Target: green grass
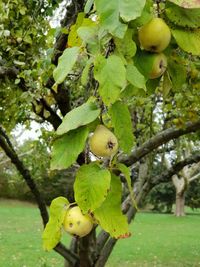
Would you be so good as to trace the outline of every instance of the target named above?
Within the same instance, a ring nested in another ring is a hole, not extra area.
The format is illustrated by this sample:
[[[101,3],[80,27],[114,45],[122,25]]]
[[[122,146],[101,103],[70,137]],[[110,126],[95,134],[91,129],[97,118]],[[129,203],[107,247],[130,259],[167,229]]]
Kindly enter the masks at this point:
[[[191,213],[183,218],[176,218],[172,215],[167,215],[147,213],[139,213],[136,217],[135,222],[131,225],[132,237],[128,239],[120,240],[114,250],[108,262],[107,267],[174,267],[196,267],[200,266],[200,213]],[[42,227],[39,211],[34,205],[13,201],[0,201],[0,266],[5,267],[56,267],[63,266],[63,260],[56,252],[44,252],[42,249],[41,239]],[[68,243],[69,239],[66,234],[63,241]]]
[[[200,266],[200,214],[191,214],[181,218],[177,218],[172,215],[145,213],[141,213],[136,216],[134,223],[131,225],[132,237],[128,240],[123,240],[119,241],[110,258],[108,264],[109,267],[115,266],[116,267],[120,266],[127,267],[132,266],[143,267],[152,267],[150,266],[159,267],[195,267]]]

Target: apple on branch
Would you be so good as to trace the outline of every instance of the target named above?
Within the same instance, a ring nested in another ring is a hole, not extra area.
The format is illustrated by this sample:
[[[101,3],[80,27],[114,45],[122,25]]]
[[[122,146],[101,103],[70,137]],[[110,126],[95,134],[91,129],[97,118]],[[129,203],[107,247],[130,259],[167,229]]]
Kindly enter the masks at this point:
[[[163,51],[169,44],[171,39],[171,34],[170,30],[168,26],[162,18],[153,18],[151,21],[144,25],[139,29],[139,41],[141,46],[144,50],[159,53]]]
[[[92,218],[88,215],[83,215],[79,206],[75,206],[75,207],[70,208],[66,213],[63,225],[66,232],[68,232],[68,233],[79,237],[83,237],[90,233],[93,227],[93,222]]]
[[[90,138],[89,140],[89,144],[91,152],[95,155],[101,157],[108,157],[113,156],[117,153],[118,149],[118,141],[115,135],[108,129],[103,125],[98,125],[93,134]]]
[[[167,67],[167,57],[162,53],[158,54],[154,54],[154,58],[151,71],[150,70],[149,77],[150,79],[154,79],[160,77],[165,71]]]

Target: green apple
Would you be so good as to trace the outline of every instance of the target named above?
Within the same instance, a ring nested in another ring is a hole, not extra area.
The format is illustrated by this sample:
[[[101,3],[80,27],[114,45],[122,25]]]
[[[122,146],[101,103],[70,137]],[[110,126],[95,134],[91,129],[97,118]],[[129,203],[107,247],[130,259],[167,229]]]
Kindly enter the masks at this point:
[[[93,227],[93,223],[92,218],[88,215],[83,215],[80,208],[77,206],[70,208],[66,213],[63,225],[66,232],[70,233],[68,234],[77,235],[75,236],[83,237],[90,233]]]
[[[139,29],[139,40],[141,47],[145,50],[158,53],[163,51],[169,44],[171,39],[171,34],[170,30],[168,26],[163,19],[159,18],[153,18],[153,19]]]
[[[118,142],[116,136],[108,129],[103,125],[98,125],[93,134],[90,138],[89,141],[90,151],[95,155],[101,157],[108,157],[112,156],[116,154],[118,149]]]
[[[160,54],[156,54],[155,53],[154,58],[151,71],[150,70],[149,77],[150,79],[154,79],[160,77],[165,71],[167,67],[167,60],[166,56],[162,53],[158,53]]]
[[[160,77],[165,71],[167,67],[167,57],[163,54],[165,53],[152,53],[144,51],[138,51],[138,52],[135,57],[135,61],[134,62],[139,71],[144,75],[146,79],[154,79]]]

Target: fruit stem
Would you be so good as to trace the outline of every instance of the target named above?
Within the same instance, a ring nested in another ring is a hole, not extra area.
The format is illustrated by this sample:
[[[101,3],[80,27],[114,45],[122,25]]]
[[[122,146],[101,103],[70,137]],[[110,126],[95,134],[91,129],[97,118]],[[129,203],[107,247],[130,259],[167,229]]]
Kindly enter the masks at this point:
[[[158,0],[155,0],[156,6],[156,15],[159,19],[161,13],[160,6],[160,2],[162,1]]]

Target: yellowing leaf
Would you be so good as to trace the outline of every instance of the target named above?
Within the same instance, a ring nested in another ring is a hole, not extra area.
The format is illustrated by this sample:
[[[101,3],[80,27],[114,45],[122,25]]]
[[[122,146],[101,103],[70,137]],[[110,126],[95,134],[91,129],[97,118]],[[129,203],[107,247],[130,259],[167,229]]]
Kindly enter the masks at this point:
[[[169,73],[166,71],[164,74],[163,80],[162,87],[163,98],[166,99],[166,97],[167,97],[169,93],[172,88],[172,82],[170,78]]]
[[[88,18],[85,18],[85,14],[81,12],[82,13],[79,13],[75,24],[71,26],[68,38],[68,46],[71,47],[77,46],[81,46],[82,42],[81,38],[78,35],[78,29],[82,26],[91,26],[95,25],[95,22]]]
[[[180,6],[184,8],[200,8],[200,1],[198,0],[167,0],[169,1]]]
[[[62,197],[58,197],[51,202],[50,209],[50,216],[49,221],[45,227],[42,237],[43,241],[43,248],[48,251],[54,248],[59,242],[61,238],[61,232],[62,226],[64,219],[66,213],[67,207],[69,204],[68,200],[66,198]]]
[[[171,31],[177,43],[180,47],[180,48],[184,50],[185,52],[190,53],[193,55],[200,55],[200,29],[191,31],[187,30],[175,29]]]
[[[200,9],[187,9],[179,6],[172,3],[167,3],[166,6],[165,12],[168,18],[175,24],[183,27],[196,28],[200,27]]]
[[[118,238],[130,237],[130,233],[128,227],[127,217],[126,216],[122,214],[121,207],[121,192],[122,192],[120,179],[112,173],[111,184],[111,188],[106,199],[100,207],[94,211],[94,215],[95,217],[98,221],[101,227],[111,235],[111,237]]]

